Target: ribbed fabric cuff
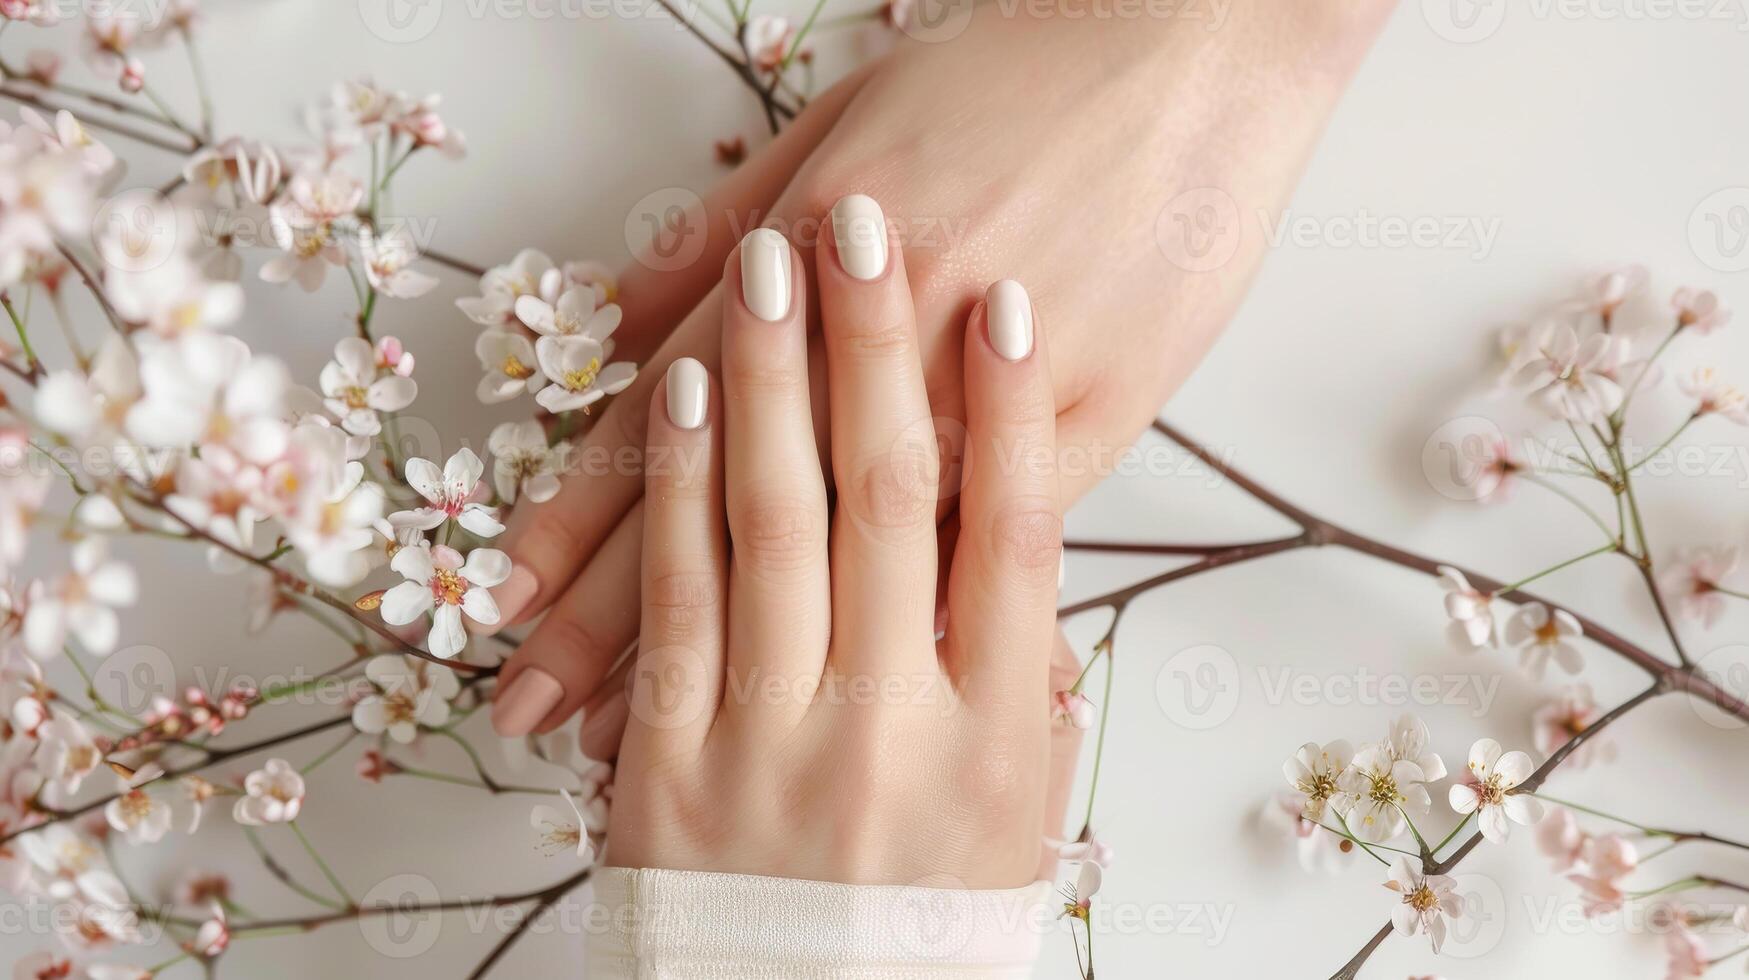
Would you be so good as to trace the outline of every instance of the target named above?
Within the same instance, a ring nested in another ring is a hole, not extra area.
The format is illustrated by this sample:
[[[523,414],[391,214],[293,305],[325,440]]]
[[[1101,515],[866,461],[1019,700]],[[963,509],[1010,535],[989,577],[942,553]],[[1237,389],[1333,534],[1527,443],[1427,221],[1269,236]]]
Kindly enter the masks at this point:
[[[805,880],[672,870],[603,868],[595,876],[595,900],[609,913],[610,925],[589,944],[588,959],[591,980],[634,978],[641,980],[739,980],[743,978],[855,978],[859,980],[984,980],[1028,977],[1052,918],[1049,881],[1013,890],[972,891],[899,886],[858,886]]]

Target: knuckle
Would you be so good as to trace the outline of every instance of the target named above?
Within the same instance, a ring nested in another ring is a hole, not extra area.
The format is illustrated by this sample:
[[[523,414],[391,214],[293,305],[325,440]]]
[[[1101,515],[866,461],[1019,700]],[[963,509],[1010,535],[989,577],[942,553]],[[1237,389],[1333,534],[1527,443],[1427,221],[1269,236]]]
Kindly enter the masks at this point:
[[[697,562],[656,565],[646,585],[644,600],[647,633],[653,630],[671,637],[687,635],[699,627],[714,623],[716,611],[720,606],[721,588],[718,575],[700,568]]]
[[[773,361],[767,358],[756,356],[747,358],[747,363],[737,364],[726,380],[730,393],[757,396],[792,396],[802,391],[806,376],[798,365]]]
[[[995,556],[999,562],[1039,576],[1047,574],[1054,580],[1061,550],[1062,520],[1055,505],[1044,499],[1014,501],[992,518],[991,541]]]
[[[816,509],[795,498],[754,498],[731,523],[736,554],[757,567],[775,570],[787,570],[802,567],[817,559],[825,544],[823,519]]]
[[[857,470],[845,494],[853,513],[866,525],[877,528],[911,528],[923,524],[933,525],[939,462],[935,448],[918,445],[898,448],[875,458]]]
[[[863,359],[885,359],[907,353],[915,344],[915,329],[910,323],[898,320],[877,320],[870,323],[852,323],[840,331],[840,337],[845,351],[853,357]]]
[[[587,619],[569,610],[557,611],[542,622],[539,629],[543,650],[551,652],[546,660],[569,667],[575,672],[575,665],[597,661],[618,651],[609,651],[596,634],[587,624]]]
[[[705,446],[670,446],[653,446],[645,453],[644,462],[647,489],[670,501],[692,503],[709,499],[712,492],[712,471],[709,465],[709,448]]]

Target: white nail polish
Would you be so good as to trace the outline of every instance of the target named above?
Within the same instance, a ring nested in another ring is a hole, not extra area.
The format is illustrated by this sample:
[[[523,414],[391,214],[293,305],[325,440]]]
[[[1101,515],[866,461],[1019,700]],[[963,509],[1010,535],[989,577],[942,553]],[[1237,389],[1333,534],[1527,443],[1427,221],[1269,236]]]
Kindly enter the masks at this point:
[[[1033,348],[1033,323],[1031,302],[1025,288],[1014,280],[1002,280],[990,285],[986,295],[986,317],[990,343],[997,353],[1009,361],[1018,361],[1028,356]]]
[[[701,362],[689,357],[682,357],[671,363],[666,376],[666,404],[670,422],[682,429],[691,430],[699,428],[704,423],[708,402],[708,375]]]
[[[831,213],[835,242],[842,268],[855,279],[866,281],[876,279],[884,272],[887,262],[887,235],[883,211],[875,200],[866,195],[854,194],[840,199],[834,206]]]
[[[791,293],[790,275],[791,265],[787,240],[777,231],[766,228],[752,230],[743,240],[740,261],[745,302],[750,311],[762,320],[773,322],[783,319],[789,310]]]

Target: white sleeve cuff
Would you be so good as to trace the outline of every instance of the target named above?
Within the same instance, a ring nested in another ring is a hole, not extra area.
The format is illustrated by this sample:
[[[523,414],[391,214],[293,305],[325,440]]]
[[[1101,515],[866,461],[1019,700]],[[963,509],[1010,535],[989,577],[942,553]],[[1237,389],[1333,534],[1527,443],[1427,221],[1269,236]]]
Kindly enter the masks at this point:
[[[653,869],[602,868],[595,874],[595,896],[609,920],[605,931],[593,937],[586,955],[591,979],[636,978],[643,980],[738,980],[745,978],[854,978],[862,980],[986,980],[1028,977],[1052,918],[1049,881],[1018,889],[973,891],[899,886],[858,886],[796,879]]]

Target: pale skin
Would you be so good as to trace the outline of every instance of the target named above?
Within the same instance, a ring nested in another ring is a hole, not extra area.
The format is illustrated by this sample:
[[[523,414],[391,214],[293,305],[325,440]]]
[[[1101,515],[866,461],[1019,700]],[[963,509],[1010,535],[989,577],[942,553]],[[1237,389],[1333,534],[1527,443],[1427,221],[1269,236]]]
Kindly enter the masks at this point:
[[[641,361],[640,379],[612,402],[585,440],[584,451],[608,455],[642,446],[650,432],[652,396],[676,357],[694,356],[715,374],[723,363],[721,269],[746,229],[762,223],[791,233],[806,281],[818,278],[815,244],[829,207],[846,192],[877,197],[905,253],[928,411],[961,424],[968,421],[964,337],[967,317],[989,283],[1005,276],[1024,282],[1055,354],[1051,382],[1059,458],[1103,459],[1132,440],[1199,360],[1237,305],[1264,249],[1254,214],[1280,209],[1338,97],[1392,6],[1379,0],[1332,4],[1261,0],[1233,6],[1220,30],[1184,17],[1107,20],[1005,16],[997,4],[982,5],[967,31],[946,43],[908,43],[821,95],[781,136],[713,190],[688,231],[705,241],[699,259],[677,270],[645,258],[621,276],[620,355]],[[615,755],[627,715],[623,669],[613,669],[641,629],[639,561],[646,511],[644,473],[628,470],[567,478],[557,498],[517,512],[503,541],[518,570],[495,592],[507,626],[542,617],[501,676],[493,722],[504,735],[550,731],[581,709],[583,749],[598,759]],[[1172,201],[1211,186],[1232,198],[1244,230],[1230,258],[1216,268],[1188,269],[1168,259]],[[805,312],[816,433],[825,443],[827,346],[817,302]],[[1105,475],[1096,467],[1063,465],[1058,474],[1065,507]],[[1053,810],[1059,813],[1075,739],[1060,728]],[[951,554],[956,500],[939,501],[944,554]],[[1058,687],[1076,673],[1073,657],[1057,640]]]
[[[1009,357],[992,346],[989,304],[976,304],[962,330],[966,447],[958,541],[946,574],[947,630],[936,640],[938,471],[919,341],[901,244],[894,238],[882,272],[863,280],[846,273],[832,240],[819,243],[814,266],[825,351],[830,450],[821,458],[810,415],[806,296],[798,287],[785,314],[773,322],[751,312],[740,281],[745,247],[730,253],[721,292],[721,359],[702,422],[689,429],[690,409],[673,418],[670,386],[687,385],[681,371],[659,382],[651,395],[643,537],[641,632],[606,857],[609,864],[784,876],[859,884],[923,884],[967,888],[1015,887],[1036,879],[1051,741],[1046,713],[1061,526],[1052,386],[1043,342]],[[806,265],[785,244],[783,257],[799,286]],[[824,473],[841,489],[829,507]]]

